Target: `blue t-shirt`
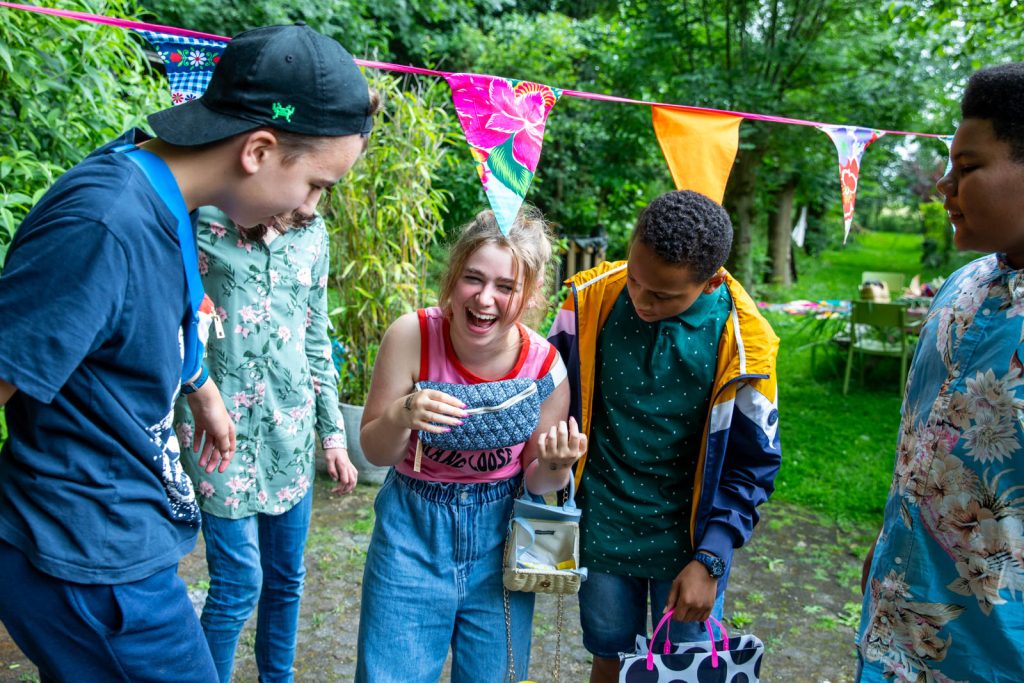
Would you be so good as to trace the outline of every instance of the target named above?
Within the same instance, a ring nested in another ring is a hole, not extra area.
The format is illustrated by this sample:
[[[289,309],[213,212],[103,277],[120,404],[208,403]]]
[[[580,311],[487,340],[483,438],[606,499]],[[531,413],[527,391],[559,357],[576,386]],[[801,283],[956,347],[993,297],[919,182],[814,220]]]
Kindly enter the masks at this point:
[[[17,231],[0,278],[0,377],[19,388],[6,406],[9,437],[0,454],[0,537],[20,549],[39,570],[69,582],[110,584],[135,581],[176,563],[195,544],[199,515],[190,481],[180,467],[178,443],[171,428],[173,400],[179,388],[182,363],[181,326],[190,309],[174,217],[138,166],[123,154],[108,152],[114,146],[145,139],[140,131],[131,131],[95,153],[62,176],[31,211]]]

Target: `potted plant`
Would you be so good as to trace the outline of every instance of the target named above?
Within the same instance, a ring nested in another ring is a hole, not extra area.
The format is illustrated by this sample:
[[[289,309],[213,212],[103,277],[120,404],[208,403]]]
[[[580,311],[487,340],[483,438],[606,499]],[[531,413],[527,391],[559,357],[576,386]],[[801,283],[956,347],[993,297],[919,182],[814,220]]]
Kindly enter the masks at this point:
[[[371,82],[385,100],[366,153],[321,207],[330,235],[332,289],[330,314],[341,360],[339,392],[348,435],[350,457],[366,481],[381,480],[387,468],[375,468],[366,461],[359,444],[359,424],[380,341],[389,324],[401,315],[435,299],[427,281],[430,247],[443,233],[443,214],[450,194],[432,184],[445,161],[455,118],[445,109],[448,92],[443,81],[411,81],[382,73]]]

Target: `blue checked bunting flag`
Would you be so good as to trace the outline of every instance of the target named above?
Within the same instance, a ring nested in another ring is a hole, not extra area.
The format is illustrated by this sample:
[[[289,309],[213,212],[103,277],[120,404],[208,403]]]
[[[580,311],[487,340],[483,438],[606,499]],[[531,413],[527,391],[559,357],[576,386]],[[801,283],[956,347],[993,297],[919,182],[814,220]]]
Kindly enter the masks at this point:
[[[177,105],[200,97],[206,89],[215,67],[227,44],[226,42],[167,34],[144,30],[136,29],[152,46],[160,56],[164,64],[170,87],[172,104]]]

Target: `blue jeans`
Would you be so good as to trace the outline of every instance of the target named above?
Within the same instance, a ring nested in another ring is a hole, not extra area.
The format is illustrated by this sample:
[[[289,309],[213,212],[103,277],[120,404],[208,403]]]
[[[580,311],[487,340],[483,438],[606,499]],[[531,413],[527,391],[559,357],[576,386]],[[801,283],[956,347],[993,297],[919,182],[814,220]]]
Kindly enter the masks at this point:
[[[177,575],[177,566],[169,567],[139,581],[121,584],[79,584],[63,581],[37,570],[20,550],[0,539],[0,565],[3,569],[3,579],[0,583],[0,617],[15,643],[38,668],[41,681],[99,681],[114,683],[165,683],[180,682],[211,683],[216,680],[216,672],[184,583]]]
[[[635,652],[636,635],[650,636],[647,624],[649,594],[652,629],[660,620],[672,586],[672,581],[607,574],[592,571],[581,585],[579,596],[580,614],[584,647],[592,654],[598,657],[617,659],[620,652]],[[670,620],[668,629],[673,643],[707,641],[708,635],[703,622],[682,622]],[[711,614],[721,621],[725,590],[720,590]],[[662,644],[667,631],[664,627],[657,637],[656,644]],[[717,628],[712,624],[713,631],[718,635]]]
[[[200,619],[221,683],[230,682],[238,639],[245,623],[258,603],[255,655],[261,683],[291,682],[300,607],[305,575],[303,556],[311,515],[313,494],[311,489],[303,499],[287,512],[279,515],[260,514],[239,519],[230,519],[203,514],[202,525],[210,576],[209,594]]]
[[[508,680],[508,650],[503,602],[502,571],[503,551],[514,497],[520,478],[489,484],[462,484],[426,482],[410,478],[391,470],[375,501],[376,520],[364,571],[359,630],[356,681],[360,683],[437,683],[450,647],[452,652],[451,680],[455,683],[501,683]],[[533,593],[509,592],[509,602],[515,681],[527,678],[534,599]]]

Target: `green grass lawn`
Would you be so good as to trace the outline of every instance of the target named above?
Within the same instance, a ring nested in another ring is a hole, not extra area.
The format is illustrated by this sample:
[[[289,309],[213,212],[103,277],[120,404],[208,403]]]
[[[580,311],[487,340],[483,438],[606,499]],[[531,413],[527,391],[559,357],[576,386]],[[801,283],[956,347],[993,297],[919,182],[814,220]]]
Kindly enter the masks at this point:
[[[939,276],[946,276],[960,266],[979,256],[977,252],[955,253],[950,264],[940,268],[925,268],[921,266],[922,238],[921,234],[866,232],[856,232],[851,235],[846,245],[810,256],[799,250],[796,255],[799,280],[789,288],[768,288],[765,298],[772,301],[783,301],[799,299],[819,300],[828,299],[850,299],[855,297],[864,271],[892,271],[904,273],[907,284],[915,274],[920,274],[922,283]]]
[[[828,337],[808,332],[815,323],[803,317],[769,312],[767,316],[781,340],[778,364],[780,417],[783,464],[777,482],[775,498],[802,505],[841,519],[879,522],[891,480],[896,436],[900,420],[899,361],[885,358],[868,367],[864,384],[860,384],[858,368],[854,369],[849,396],[842,395],[842,374],[845,368],[845,355],[827,343],[818,347],[815,373],[811,374],[809,342]],[[799,282],[792,287],[769,292],[768,299],[775,302],[799,299],[849,299],[855,297],[862,270],[905,272],[907,279],[920,272],[924,281],[946,275],[978,254],[958,254],[950,265],[941,269],[921,269],[921,235],[889,233],[860,233],[845,246],[810,257],[798,253]]]

